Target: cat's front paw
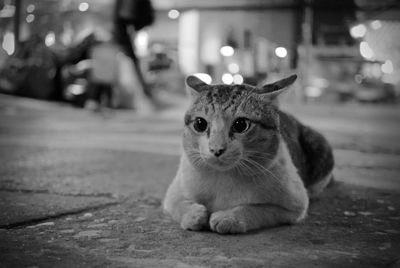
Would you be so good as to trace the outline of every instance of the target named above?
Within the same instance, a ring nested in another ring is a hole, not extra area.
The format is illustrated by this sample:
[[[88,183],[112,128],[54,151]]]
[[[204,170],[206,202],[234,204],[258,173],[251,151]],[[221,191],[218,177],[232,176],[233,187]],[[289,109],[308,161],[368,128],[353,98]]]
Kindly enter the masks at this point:
[[[211,213],[210,222],[210,227],[212,231],[223,234],[232,233],[243,233],[247,231],[246,225],[244,221],[240,220],[236,217],[232,211],[219,211],[212,214]]]
[[[206,228],[208,224],[209,214],[205,206],[200,204],[193,204],[190,208],[183,216],[181,222],[181,227],[186,230],[198,231],[199,230],[204,229]]]

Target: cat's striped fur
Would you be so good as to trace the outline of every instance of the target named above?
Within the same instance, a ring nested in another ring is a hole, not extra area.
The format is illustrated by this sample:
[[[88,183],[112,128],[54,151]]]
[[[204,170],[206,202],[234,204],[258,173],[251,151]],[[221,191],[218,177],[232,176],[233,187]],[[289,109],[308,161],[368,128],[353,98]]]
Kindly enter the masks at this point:
[[[324,137],[312,129],[303,125],[293,117],[280,110],[275,103],[275,98],[297,79],[295,75],[260,88],[247,85],[208,85],[193,76],[189,76],[186,81],[192,102],[184,118],[183,149],[180,165],[176,175],[167,192],[164,202],[164,209],[186,229],[193,230],[208,229],[221,233],[237,233],[285,223],[296,223],[305,218],[308,209],[309,197],[322,191],[332,178],[333,158],[331,149]]]

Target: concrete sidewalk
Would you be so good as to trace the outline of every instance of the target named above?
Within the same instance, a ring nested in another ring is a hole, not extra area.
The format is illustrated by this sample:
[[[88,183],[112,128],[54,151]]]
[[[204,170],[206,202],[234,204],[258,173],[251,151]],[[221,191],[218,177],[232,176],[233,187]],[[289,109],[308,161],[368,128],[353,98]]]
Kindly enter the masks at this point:
[[[175,173],[178,164],[182,106],[145,117],[129,112],[119,112],[107,117],[57,104],[0,95],[0,267],[400,267],[400,146],[399,141],[400,111],[398,107],[332,106],[312,105],[306,106],[284,105],[285,109],[290,111],[306,123],[322,131],[333,145],[337,164],[335,174],[338,181],[317,201],[311,204],[309,215],[305,222],[296,226],[284,226],[247,234],[223,236],[208,232],[186,232],[162,213],[160,206],[165,190]]]

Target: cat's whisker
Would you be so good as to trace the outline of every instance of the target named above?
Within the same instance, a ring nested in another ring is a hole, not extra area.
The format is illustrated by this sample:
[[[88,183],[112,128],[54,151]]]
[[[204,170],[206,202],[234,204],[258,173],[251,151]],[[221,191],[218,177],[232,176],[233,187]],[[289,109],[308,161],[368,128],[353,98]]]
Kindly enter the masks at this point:
[[[196,166],[200,168],[202,168],[206,165],[201,157],[199,152],[195,150],[191,150],[187,149],[186,152],[188,156],[191,160],[194,166]]]
[[[260,177],[260,174],[265,175],[267,174],[262,170],[261,171],[258,167],[254,168],[254,166],[251,162],[247,161],[245,161],[242,163],[246,166],[247,170],[247,171],[252,178],[256,178],[256,179]],[[256,184],[260,185],[262,184],[258,183]]]
[[[253,166],[266,175],[270,175],[274,179],[277,181],[279,181],[279,177],[278,179],[275,174],[271,171],[255,161],[247,158],[243,160],[247,161],[250,165],[252,165]]]
[[[241,159],[238,164],[240,168],[239,167],[240,172],[238,173],[240,173],[245,177],[254,177],[251,175],[254,175],[254,171],[243,161]]]
[[[246,158],[251,159],[251,160],[260,162],[260,161],[264,160],[272,162],[275,159],[263,156],[250,155],[246,155]]]
[[[254,151],[250,151],[246,150],[244,153],[244,155],[248,158],[257,158],[257,159],[273,161],[273,159],[277,156],[269,153],[266,153]]]
[[[245,150],[245,153],[249,153],[254,154],[263,155],[274,156],[275,154],[270,153],[266,152],[262,152],[254,150]]]

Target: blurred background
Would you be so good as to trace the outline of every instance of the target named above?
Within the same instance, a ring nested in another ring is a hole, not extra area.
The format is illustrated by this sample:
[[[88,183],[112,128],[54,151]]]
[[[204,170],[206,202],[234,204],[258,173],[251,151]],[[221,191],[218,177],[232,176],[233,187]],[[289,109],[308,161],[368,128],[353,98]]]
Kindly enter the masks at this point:
[[[299,81],[285,100],[296,102],[320,102],[377,103],[394,104],[400,101],[400,0],[349,0],[345,1],[325,0],[218,0],[152,0],[155,12],[154,23],[137,31],[132,31],[131,36],[144,78],[153,93],[148,97],[157,103],[163,96],[184,95],[183,78],[189,74],[195,74],[208,83],[242,84],[247,83],[255,85],[275,80],[292,73],[299,73]],[[94,67],[93,53],[87,52],[100,42],[112,42],[114,0],[0,0],[0,92],[42,99],[67,102],[84,108],[89,98],[90,73]],[[113,108],[134,109],[142,94],[133,70],[131,60],[117,46],[116,65],[109,66],[110,70],[118,70],[113,86]]]

